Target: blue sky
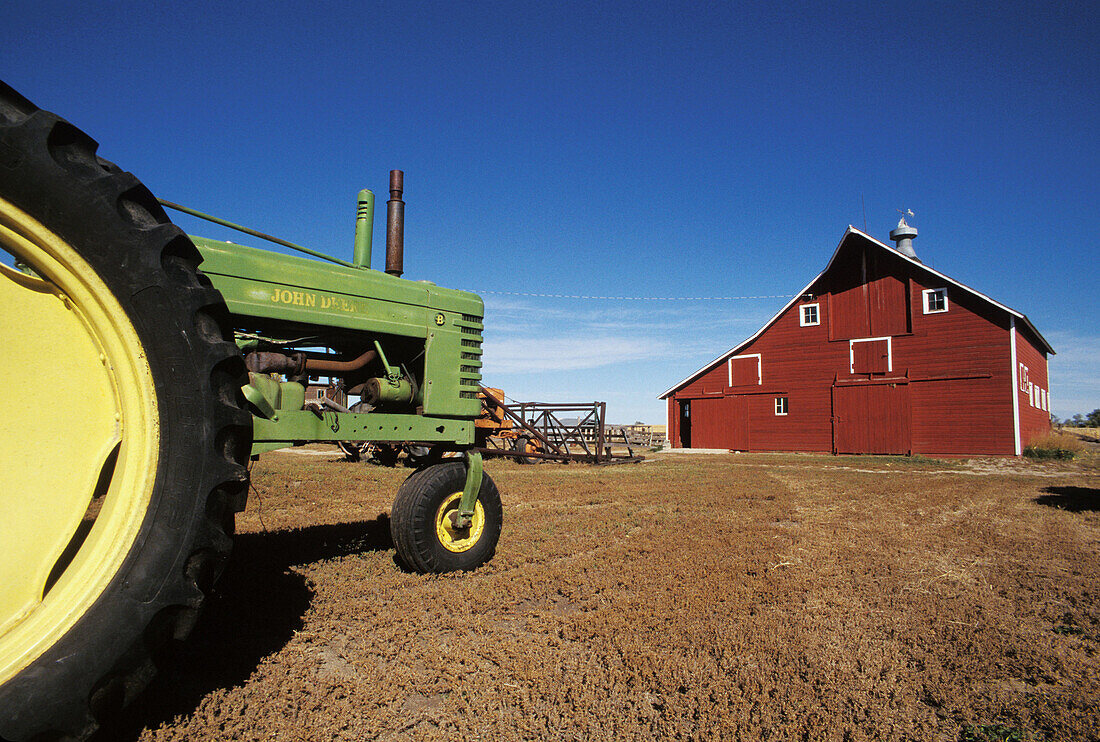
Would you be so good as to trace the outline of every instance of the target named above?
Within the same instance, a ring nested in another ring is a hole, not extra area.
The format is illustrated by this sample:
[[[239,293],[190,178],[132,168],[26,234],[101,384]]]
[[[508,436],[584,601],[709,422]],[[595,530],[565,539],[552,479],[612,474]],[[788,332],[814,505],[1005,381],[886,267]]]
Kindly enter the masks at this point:
[[[1050,359],[1052,410],[1062,416],[1100,407],[1100,313],[1094,305],[1100,272],[1094,225],[1100,202],[1100,12],[1096,3],[509,3],[69,2],[9,0],[0,10],[0,74],[30,99],[67,117],[101,142],[101,154],[138,174],[156,194],[333,254],[350,257],[356,192],[369,187],[385,201],[389,168],[406,171],[406,277],[482,292],[487,304],[486,381],[518,399],[553,401],[607,400],[612,421],[665,422],[659,393],[755,331],[824,266],[849,223],[885,241],[902,207],[916,212],[917,254],[931,266],[1028,315],[1059,353]],[[553,298],[528,294],[625,297],[768,297],[696,301]],[[181,217],[184,229],[216,238],[226,234]],[[376,219],[375,245],[384,244],[383,219]]]

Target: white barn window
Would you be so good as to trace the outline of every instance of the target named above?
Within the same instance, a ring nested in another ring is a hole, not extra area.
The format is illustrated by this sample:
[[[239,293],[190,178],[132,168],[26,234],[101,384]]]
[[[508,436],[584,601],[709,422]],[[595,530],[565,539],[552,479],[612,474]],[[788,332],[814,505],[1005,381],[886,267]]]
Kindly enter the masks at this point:
[[[948,301],[946,288],[940,288],[938,289],[927,289],[922,292],[923,300],[923,310],[925,314],[948,312]]]
[[[800,308],[800,326],[816,326],[820,324],[819,304],[812,304],[802,305]]]
[[[783,416],[788,415],[788,397],[784,396],[775,398],[775,414],[778,416]]]

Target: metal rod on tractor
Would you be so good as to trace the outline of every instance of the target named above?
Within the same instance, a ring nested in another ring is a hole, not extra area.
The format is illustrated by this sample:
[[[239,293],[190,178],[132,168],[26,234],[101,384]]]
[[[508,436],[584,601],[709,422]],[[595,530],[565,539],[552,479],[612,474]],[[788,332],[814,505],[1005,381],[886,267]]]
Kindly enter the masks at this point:
[[[347,267],[358,267],[352,263],[262,232],[248,227],[243,226],[161,198],[156,198],[157,202],[163,206],[261,239],[284,246],[307,255]]]

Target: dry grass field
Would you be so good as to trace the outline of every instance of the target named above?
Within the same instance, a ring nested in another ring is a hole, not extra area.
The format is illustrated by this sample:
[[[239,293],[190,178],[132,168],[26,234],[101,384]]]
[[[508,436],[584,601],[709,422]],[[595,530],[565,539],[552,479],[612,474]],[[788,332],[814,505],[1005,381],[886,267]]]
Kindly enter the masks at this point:
[[[102,739],[150,742],[213,740],[885,740],[1100,739],[1100,464],[1094,456],[1078,462],[974,461],[781,455],[659,455],[641,464],[606,467],[488,463],[505,502],[505,528],[495,560],[474,574],[426,578],[396,567],[386,517],[391,497],[407,472],[341,462],[331,449],[266,455],[254,468],[254,487],[230,566],[193,636],[118,728],[103,731]]]
[[[1077,428],[1065,426],[1058,426],[1057,431],[1075,436],[1083,441],[1093,444],[1100,444],[1100,428],[1086,428],[1088,427]]]

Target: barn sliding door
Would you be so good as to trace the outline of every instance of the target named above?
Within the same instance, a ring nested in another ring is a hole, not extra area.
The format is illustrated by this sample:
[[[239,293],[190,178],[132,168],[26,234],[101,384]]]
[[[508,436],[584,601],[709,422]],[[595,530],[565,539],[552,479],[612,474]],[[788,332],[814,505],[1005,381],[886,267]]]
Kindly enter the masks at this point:
[[[867,385],[833,386],[834,449],[835,453],[874,454],[907,454],[911,452],[911,413],[908,384],[877,384]]]
[[[723,447],[721,442],[722,434],[722,423],[721,406],[723,401],[721,397],[697,399],[691,400],[691,415],[692,419],[691,436],[691,448],[716,448]]]
[[[692,428],[691,448],[728,449],[748,450],[749,446],[749,426],[747,396],[732,396],[692,400],[691,406]]]
[[[749,396],[731,396],[724,400],[725,413],[727,421],[727,442],[725,447],[730,449],[743,451],[750,450],[750,437]]]

